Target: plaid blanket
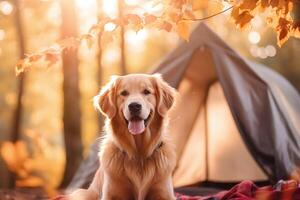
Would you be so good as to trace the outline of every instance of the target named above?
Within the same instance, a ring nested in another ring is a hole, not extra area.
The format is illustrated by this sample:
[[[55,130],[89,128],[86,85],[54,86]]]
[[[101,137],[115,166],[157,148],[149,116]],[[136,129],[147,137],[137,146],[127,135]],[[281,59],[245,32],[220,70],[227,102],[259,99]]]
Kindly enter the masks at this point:
[[[292,181],[279,181],[275,186],[257,187],[252,181],[244,181],[236,185],[229,190],[220,192],[214,195],[208,196],[188,196],[176,193],[177,200],[300,200],[300,190],[299,183],[295,181],[291,180]]]

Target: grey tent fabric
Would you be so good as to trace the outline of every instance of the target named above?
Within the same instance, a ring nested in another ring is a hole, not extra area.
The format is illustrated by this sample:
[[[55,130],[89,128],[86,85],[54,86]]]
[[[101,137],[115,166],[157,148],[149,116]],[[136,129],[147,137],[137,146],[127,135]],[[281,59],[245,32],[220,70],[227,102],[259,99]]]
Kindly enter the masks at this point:
[[[297,91],[292,87],[290,83],[277,73],[266,67],[256,63],[248,61],[244,59],[224,42],[204,24],[200,23],[196,28],[191,35],[189,42],[183,42],[162,60],[162,62],[150,73],[161,73],[166,81],[175,88],[178,88],[182,79],[193,56],[198,50],[203,48],[208,49],[212,57],[218,81],[221,85],[235,123],[246,146],[254,159],[266,174],[271,181],[290,178],[291,174],[296,172],[300,163],[300,97]],[[82,165],[71,183],[69,188],[82,187],[91,181],[91,174],[95,173],[96,167],[85,167],[91,163],[95,163],[97,151],[95,149],[90,156],[90,161],[84,161]]]
[[[217,73],[218,78],[224,91],[225,96],[230,107],[233,116],[244,142],[255,159],[271,180],[287,179],[300,165],[300,97],[296,90],[282,77],[273,71],[261,65],[247,61],[233,50],[217,36],[204,24],[199,24],[192,34],[190,42],[181,44],[162,61],[154,72],[162,73],[164,78],[174,87],[178,86],[185,69],[194,52],[203,47],[208,48],[212,56]]]

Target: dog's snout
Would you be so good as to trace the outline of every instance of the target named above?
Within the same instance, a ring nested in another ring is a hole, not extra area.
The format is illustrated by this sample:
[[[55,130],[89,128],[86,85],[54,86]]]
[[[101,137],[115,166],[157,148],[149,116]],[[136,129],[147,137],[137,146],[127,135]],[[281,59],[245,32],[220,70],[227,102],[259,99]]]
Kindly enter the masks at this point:
[[[131,113],[132,114],[139,114],[141,110],[142,106],[142,105],[136,102],[132,102],[134,103],[130,103],[129,106],[128,104],[129,110]]]

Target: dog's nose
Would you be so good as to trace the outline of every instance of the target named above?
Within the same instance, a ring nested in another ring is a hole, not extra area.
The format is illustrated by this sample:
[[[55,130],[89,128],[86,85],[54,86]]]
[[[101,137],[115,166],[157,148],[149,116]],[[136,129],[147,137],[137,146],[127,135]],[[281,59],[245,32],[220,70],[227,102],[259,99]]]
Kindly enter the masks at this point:
[[[132,102],[134,103],[130,103],[129,106],[128,104],[129,110],[131,113],[132,114],[139,114],[141,110],[142,107],[141,104],[140,104],[136,102]]]

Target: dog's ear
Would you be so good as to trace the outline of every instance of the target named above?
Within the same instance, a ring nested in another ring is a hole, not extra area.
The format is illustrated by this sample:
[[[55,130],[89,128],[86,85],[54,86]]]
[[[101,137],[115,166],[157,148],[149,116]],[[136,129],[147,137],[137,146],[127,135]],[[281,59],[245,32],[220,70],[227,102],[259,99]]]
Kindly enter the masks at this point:
[[[116,105],[115,107],[116,99],[116,90],[117,84],[119,77],[117,76],[112,76],[110,81],[103,87],[98,95],[93,98],[94,106],[106,116],[110,119],[111,119],[115,116],[116,112]]]
[[[155,80],[156,84],[157,96],[157,109],[158,113],[162,116],[165,116],[168,110],[173,106],[175,99],[176,94],[176,90],[170,86],[167,82],[165,82],[160,74],[154,74],[153,76]]]

